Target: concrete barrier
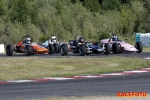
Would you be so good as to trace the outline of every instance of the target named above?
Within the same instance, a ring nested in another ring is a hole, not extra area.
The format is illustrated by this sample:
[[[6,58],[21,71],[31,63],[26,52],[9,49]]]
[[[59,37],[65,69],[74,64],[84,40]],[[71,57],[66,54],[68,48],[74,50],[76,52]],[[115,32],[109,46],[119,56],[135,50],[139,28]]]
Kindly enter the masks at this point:
[[[4,53],[5,52],[4,45],[5,44],[0,44],[0,53]]]
[[[136,42],[139,41],[141,41],[143,45],[143,46],[150,47],[150,33],[136,33]]]

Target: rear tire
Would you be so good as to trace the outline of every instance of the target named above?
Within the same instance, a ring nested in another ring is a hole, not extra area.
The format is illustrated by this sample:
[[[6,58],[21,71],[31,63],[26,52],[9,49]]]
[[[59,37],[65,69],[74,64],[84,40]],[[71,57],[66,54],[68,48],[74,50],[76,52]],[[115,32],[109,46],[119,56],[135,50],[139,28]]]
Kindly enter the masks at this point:
[[[137,53],[141,53],[143,49],[143,46],[141,42],[139,40],[137,43],[136,41],[135,48],[139,50],[138,52],[137,50]]]
[[[84,45],[80,45],[78,49],[79,49],[79,52],[80,56],[85,56],[86,54],[86,46]]]
[[[62,56],[66,56],[68,53],[68,48],[67,44],[62,44],[60,50],[60,52]]]
[[[55,53],[59,53],[60,51],[60,46],[56,43],[55,42],[54,47]]]
[[[26,45],[24,49],[25,55],[28,56],[32,55],[32,51],[33,51],[32,47],[30,45]]]
[[[110,54],[110,46],[107,42],[105,45],[105,50],[104,54],[106,55]]]
[[[52,55],[55,51],[54,46],[51,44],[50,43],[48,47],[49,53],[49,55]]]
[[[13,46],[10,44],[9,43],[6,47],[6,55],[8,56],[12,56],[13,52]]]
[[[119,44],[118,43],[114,43],[112,46],[113,52],[115,54],[119,53]]]

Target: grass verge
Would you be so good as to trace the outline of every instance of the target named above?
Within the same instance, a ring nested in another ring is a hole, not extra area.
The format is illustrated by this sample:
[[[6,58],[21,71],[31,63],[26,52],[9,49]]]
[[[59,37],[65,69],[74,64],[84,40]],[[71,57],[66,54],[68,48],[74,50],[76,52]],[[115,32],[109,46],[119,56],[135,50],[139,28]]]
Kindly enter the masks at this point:
[[[93,96],[79,97],[73,97],[75,96],[71,97],[56,97],[58,96],[54,97],[50,97],[42,99],[30,99],[33,100],[144,100],[142,99],[147,100],[149,100],[150,99],[149,95],[149,93],[147,97],[124,97],[110,96],[103,96],[99,95],[97,96]],[[17,99],[20,100],[24,100],[22,99]]]
[[[97,74],[109,72],[119,71],[136,69],[150,66],[150,62],[149,60],[145,60],[138,58],[131,58],[121,57],[101,58],[89,58],[91,57],[83,58],[64,58],[66,57],[60,58],[45,58],[33,57],[11,58],[7,58],[3,57],[5,58],[0,58],[0,80],[7,80],[26,79],[33,78],[50,77],[69,76],[85,74]]]
[[[150,47],[143,47],[143,52],[150,52]]]

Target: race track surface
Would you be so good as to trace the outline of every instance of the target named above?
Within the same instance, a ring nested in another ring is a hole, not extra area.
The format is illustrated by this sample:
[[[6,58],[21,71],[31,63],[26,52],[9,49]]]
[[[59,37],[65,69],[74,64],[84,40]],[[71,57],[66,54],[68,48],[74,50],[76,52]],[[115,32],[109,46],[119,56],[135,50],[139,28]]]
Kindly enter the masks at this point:
[[[82,57],[86,58],[87,57],[92,57],[90,58],[95,57],[112,57],[117,56],[130,57],[134,57],[143,58],[150,57],[150,52],[146,52],[138,53],[134,52],[130,53],[126,53],[114,54],[112,53],[108,55],[106,55],[102,53],[97,54],[93,54],[86,56],[79,56],[79,53],[71,53],[69,52],[67,56],[62,56],[65,57]],[[21,53],[23,54],[20,54],[16,53],[18,54],[14,54],[11,56],[6,56],[6,54],[0,54],[0,57],[34,57],[34,56],[38,57],[51,58],[55,58],[62,57],[61,54],[54,53],[53,55],[45,54],[36,54],[33,56],[25,56],[25,54]]]
[[[50,96],[59,96],[63,97],[78,96],[94,96],[98,95],[109,96],[115,96],[117,92],[145,92],[150,95],[150,72],[146,72],[144,73],[131,74],[123,75],[119,75],[107,77],[93,78],[82,79],[72,80],[67,80],[40,82],[32,82],[8,84],[0,84],[0,100],[10,100],[14,99],[15,100],[20,98],[23,99],[33,99],[31,98],[37,99],[46,98]],[[90,57],[111,57],[115,56],[132,57],[145,58],[150,57],[150,53],[148,52],[144,52],[142,53],[132,53],[112,54],[107,55],[101,54],[92,54],[89,56],[79,56],[79,54],[75,54],[71,53],[64,57],[85,57],[83,58]],[[63,57],[59,54],[55,54],[51,55],[45,54],[38,54],[40,55],[35,55],[36,57],[47,58],[52,58]],[[35,57],[33,56],[26,56],[23,54],[14,54],[14,55],[10,57]],[[9,57],[4,54],[0,54],[1,58],[5,57]]]
[[[150,94],[150,72],[146,72],[148,73],[133,74],[121,76],[115,76],[99,78],[78,79],[76,80],[69,80],[45,82],[24,83],[12,84],[6,84],[0,85],[0,100],[10,100],[14,99],[15,100],[19,98],[24,99],[29,99],[33,98],[35,99],[46,98],[52,96],[68,97],[73,96],[94,96],[98,95],[109,96],[116,96],[116,93],[119,92],[145,92],[148,94]]]

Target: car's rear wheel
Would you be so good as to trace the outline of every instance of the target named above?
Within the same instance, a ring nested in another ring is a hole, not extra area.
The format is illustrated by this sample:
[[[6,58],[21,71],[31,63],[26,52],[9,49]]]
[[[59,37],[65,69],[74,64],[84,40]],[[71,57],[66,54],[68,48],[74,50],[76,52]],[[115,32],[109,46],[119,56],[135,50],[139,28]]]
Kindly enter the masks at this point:
[[[6,47],[6,55],[8,56],[12,56],[13,52],[13,46],[10,44],[9,43]]]
[[[62,44],[60,48],[60,52],[62,56],[66,56],[68,53],[68,48],[67,44]]]
[[[79,49],[79,52],[80,56],[85,56],[86,54],[86,46],[84,45],[80,45],[78,49]]]
[[[54,46],[51,44],[50,43],[48,47],[49,53],[49,55],[53,54],[55,51]]]
[[[107,42],[104,46],[104,54],[108,55],[109,53],[110,55],[110,46]]]
[[[119,53],[119,44],[118,43],[114,43],[112,46],[113,52],[115,54]]]
[[[29,45],[26,45],[24,49],[25,55],[28,56],[32,55],[33,48]]]
[[[59,53],[60,51],[60,47],[57,42],[56,44],[55,42],[54,47],[55,53]]]
[[[143,49],[143,46],[141,42],[139,40],[137,43],[136,41],[135,48],[139,50],[138,52],[137,50],[137,53],[141,53]]]

